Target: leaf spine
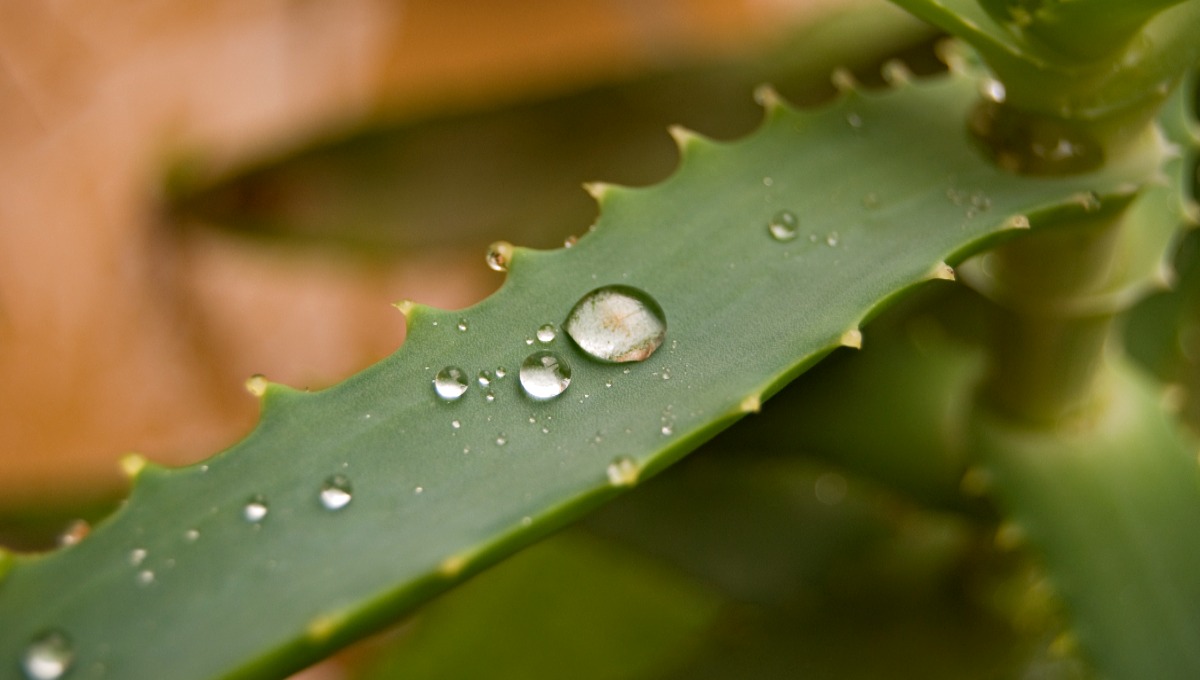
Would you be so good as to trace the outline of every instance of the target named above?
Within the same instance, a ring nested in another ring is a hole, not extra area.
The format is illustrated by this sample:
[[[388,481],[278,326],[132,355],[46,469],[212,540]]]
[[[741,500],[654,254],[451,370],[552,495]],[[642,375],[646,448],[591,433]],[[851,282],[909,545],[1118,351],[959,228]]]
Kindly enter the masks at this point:
[[[881,74],[887,84],[893,87],[898,87],[910,84],[913,78],[913,74],[907,65],[902,61],[898,59],[890,59],[881,66]]]
[[[739,407],[743,413],[760,413],[762,403],[759,395],[756,394],[747,396],[740,402]]]
[[[840,346],[856,349],[862,349],[863,335],[860,329],[855,328],[847,331],[840,336],[839,340]]]
[[[685,152],[687,148],[698,143],[703,138],[698,133],[680,125],[672,125],[668,127],[668,132],[675,142],[681,153]]]
[[[846,93],[855,91],[859,89],[859,83],[853,74],[848,68],[839,66],[832,71],[830,75],[830,81],[837,91],[841,93]]]
[[[449,557],[442,561],[438,568],[438,573],[444,577],[448,578],[452,578],[458,575],[465,567],[468,561],[466,556],[462,555],[455,555]]]
[[[783,107],[782,98],[772,85],[768,84],[761,84],[754,90],[754,100],[768,112],[772,112]]]
[[[1030,229],[1031,225],[1028,217],[1024,215],[1014,215],[1006,220],[1003,226],[1004,229]]]
[[[416,302],[406,299],[393,303],[393,306],[401,312],[406,318],[410,318],[416,306]]]
[[[141,455],[136,453],[129,453],[120,457],[118,461],[118,465],[123,474],[130,479],[136,479],[141,472],[145,469],[148,464],[147,459]]]
[[[940,262],[930,271],[930,278],[949,281],[956,281],[956,274],[954,269],[945,262]]]
[[[612,184],[604,182],[586,182],[582,184],[583,189],[599,203],[603,203],[606,197],[614,190],[615,186]]]
[[[255,374],[246,379],[244,385],[246,390],[252,395],[260,398],[264,396],[269,385],[268,379],[263,374]]]

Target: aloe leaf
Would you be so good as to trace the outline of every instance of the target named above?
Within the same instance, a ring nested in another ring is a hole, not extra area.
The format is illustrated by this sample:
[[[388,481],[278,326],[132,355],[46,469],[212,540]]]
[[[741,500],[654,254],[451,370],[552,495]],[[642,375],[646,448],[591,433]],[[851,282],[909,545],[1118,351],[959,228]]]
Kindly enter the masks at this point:
[[[999,501],[1011,512],[1014,532],[1025,536],[1042,555],[1052,584],[1066,604],[1078,643],[1105,678],[1193,678],[1200,674],[1200,503],[1200,475],[1195,456],[1196,442],[1187,437],[1161,408],[1161,392],[1127,367],[1117,367],[1106,374],[1106,408],[1076,429],[1029,430],[980,412],[974,423],[973,438]]]
[[[13,675],[32,641],[53,632],[70,641],[77,677],[269,678],[304,666],[372,630],[662,469],[747,413],[831,349],[860,343],[860,324],[895,295],[946,272],[944,266],[1026,226],[1081,214],[1076,196],[1092,190],[1105,199],[1129,194],[1157,170],[1163,150],[1153,145],[1095,173],[1060,179],[1019,178],[997,170],[976,154],[961,125],[979,87],[975,79],[959,73],[878,95],[851,93],[819,111],[793,112],[766,94],[767,119],[755,135],[724,145],[681,132],[682,167],[668,180],[651,188],[595,187],[602,211],[596,228],[573,248],[544,253],[516,248],[505,285],[492,297],[460,313],[407,304],[410,335],[396,354],[333,388],[311,394],[275,385],[266,386],[261,423],[246,440],[202,465],[175,470],[142,468],[127,505],[75,546],[46,556],[17,558],[0,588],[0,672]],[[662,305],[668,324],[666,343],[646,361],[621,366],[594,361],[561,333],[547,346],[574,370],[568,390],[555,400],[527,399],[515,375],[542,324],[561,324],[577,301],[595,287],[615,284],[638,287]],[[509,375],[492,383],[493,401],[478,384],[452,404],[437,398],[430,381],[445,366],[461,366],[471,375],[504,366]],[[322,483],[333,474],[347,476],[353,499],[339,511],[326,510],[318,498]],[[766,226],[783,209],[799,218],[795,240],[776,241]],[[268,512],[249,515],[247,506],[260,499]]]

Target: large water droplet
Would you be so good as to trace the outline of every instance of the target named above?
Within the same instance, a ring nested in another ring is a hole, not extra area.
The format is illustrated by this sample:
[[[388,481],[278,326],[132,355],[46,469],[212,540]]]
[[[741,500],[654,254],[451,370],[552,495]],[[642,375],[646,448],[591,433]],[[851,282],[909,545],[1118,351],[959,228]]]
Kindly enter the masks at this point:
[[[257,524],[263,520],[268,513],[268,506],[264,497],[260,494],[256,494],[247,501],[243,508],[243,516],[246,521]]]
[[[653,354],[663,342],[666,332],[665,314],[656,301],[645,292],[630,286],[614,285],[597,288],[583,296],[570,312],[565,325],[566,332],[583,351],[600,360],[610,362],[630,362],[643,361]]]
[[[31,641],[22,658],[22,667],[29,680],[56,680],[62,677],[70,668],[74,658],[74,650],[71,641],[60,631],[52,630],[40,634]]]
[[[434,388],[439,397],[447,401],[452,401],[458,399],[468,390],[469,382],[466,374],[462,369],[452,366],[447,366],[437,373],[433,382]]]
[[[485,258],[488,266],[493,270],[502,272],[507,271],[512,258],[513,250],[513,245],[506,241],[498,241],[491,244],[488,248]]]
[[[781,210],[772,217],[768,224],[768,230],[771,236],[776,240],[782,242],[790,241],[796,238],[799,221],[796,215],[792,212],[788,210]]]
[[[570,367],[557,355],[549,351],[539,351],[528,356],[522,364],[519,374],[520,383],[527,395],[538,400],[548,400],[561,395],[568,387],[571,377]]]
[[[333,511],[339,510],[347,506],[352,501],[352,488],[349,479],[343,475],[338,474],[331,476],[325,480],[320,490],[319,496],[321,504],[327,509]]]

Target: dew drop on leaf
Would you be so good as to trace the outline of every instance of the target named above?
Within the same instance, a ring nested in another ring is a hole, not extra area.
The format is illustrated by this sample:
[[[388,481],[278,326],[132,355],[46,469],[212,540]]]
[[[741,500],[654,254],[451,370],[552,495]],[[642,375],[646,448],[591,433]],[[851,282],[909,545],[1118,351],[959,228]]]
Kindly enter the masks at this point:
[[[494,378],[493,373],[485,369],[480,371],[477,377],[477,381],[480,386],[485,387],[490,385]]]
[[[268,506],[264,497],[260,494],[256,494],[247,501],[243,508],[243,516],[246,521],[257,524],[263,520],[268,513]]]
[[[155,575],[153,571],[149,570],[144,570],[139,573],[137,579],[139,584],[144,586],[153,583],[155,579]]]
[[[60,631],[52,630],[43,633],[34,638],[26,649],[22,659],[22,667],[28,680],[56,680],[64,676],[70,668],[74,658],[74,649],[70,640]]]
[[[522,364],[519,374],[520,383],[526,394],[536,400],[550,400],[560,395],[568,388],[571,378],[571,369],[559,356],[549,351],[539,351],[528,356]]]
[[[599,360],[616,363],[643,361],[653,354],[663,342],[666,332],[665,316],[659,304],[647,293],[631,286],[614,285],[598,288],[584,295],[570,312],[564,327],[571,339],[586,353]]]
[[[468,329],[468,321],[464,318],[460,318],[456,326],[460,332],[466,332]]]
[[[768,223],[768,230],[772,238],[778,241],[783,242],[790,241],[796,238],[799,221],[796,215],[792,212],[788,210],[781,210],[772,217]]]
[[[537,330],[536,335],[537,340],[541,343],[546,344],[553,342],[557,336],[557,330],[553,324],[544,324]]]
[[[147,551],[142,548],[138,548],[131,550],[129,557],[130,564],[135,567],[140,565],[145,559],[147,555]]]
[[[199,530],[193,528],[186,531],[184,535],[185,539],[189,542],[195,542],[199,538],[200,534]]]
[[[320,489],[319,498],[322,506],[328,510],[335,511],[345,507],[352,501],[352,488],[349,479],[343,475],[338,474],[331,476],[325,480]]]
[[[467,391],[469,384],[466,374],[462,369],[452,366],[447,366],[438,372],[433,381],[434,389],[438,396],[447,401],[452,401],[458,399]]]
[[[495,377],[498,379],[503,379],[507,374],[507,370],[501,366],[496,368],[495,373]]]
[[[489,246],[485,256],[487,264],[492,270],[503,272],[507,271],[512,258],[513,248],[512,244],[506,241],[497,241]]]

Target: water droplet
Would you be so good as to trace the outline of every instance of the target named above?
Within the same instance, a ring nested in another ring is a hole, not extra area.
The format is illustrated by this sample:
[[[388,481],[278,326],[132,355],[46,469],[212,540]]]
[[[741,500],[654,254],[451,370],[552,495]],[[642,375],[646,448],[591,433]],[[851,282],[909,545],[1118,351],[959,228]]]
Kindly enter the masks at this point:
[[[425,489],[421,486],[416,486],[414,489],[414,494],[419,495],[423,493]]]
[[[570,235],[564,239],[564,248],[571,248],[578,243],[578,237],[574,235]]]
[[[501,366],[496,368],[495,373],[495,377],[498,379],[503,379],[507,374],[507,370]]]
[[[485,258],[488,266],[493,270],[503,272],[507,271],[511,262],[513,253],[513,247],[511,243],[504,241],[498,241],[489,245]]]
[[[850,127],[855,129],[859,129],[863,126],[863,121],[860,115],[856,113],[851,112],[846,115],[846,120]]]
[[[664,380],[670,380],[671,377],[669,369],[664,368],[661,375],[661,379]]]
[[[768,177],[763,177],[762,181],[765,187],[769,187],[773,186],[774,181],[772,177],[766,176]]]
[[[506,434],[501,433],[496,437],[495,442],[497,446],[503,446],[507,444],[508,439]]]
[[[150,570],[144,570],[139,573],[137,578],[139,585],[148,585],[154,582],[155,576],[154,572]]]
[[[129,561],[132,566],[140,566],[147,556],[147,550],[141,548],[137,548],[130,551]]]
[[[456,326],[460,332],[466,332],[468,329],[468,324],[466,318],[460,318]]]
[[[613,460],[608,466],[606,471],[609,482],[612,486],[631,486],[635,484],[638,478],[640,471],[638,464],[628,456],[622,456]]]
[[[256,494],[247,501],[243,508],[243,516],[246,521],[257,524],[263,520],[268,513],[268,507],[265,499],[261,494]]]
[[[481,370],[477,377],[477,381],[481,387],[485,387],[489,386],[493,380],[493,376],[492,372],[485,370]]]
[[[52,630],[43,633],[34,638],[26,649],[22,659],[22,666],[28,680],[56,680],[62,677],[70,668],[74,658],[74,649],[70,640],[60,631]]]
[[[352,487],[347,477],[339,474],[328,477],[320,488],[319,499],[321,503],[326,509],[333,511],[339,510],[347,506],[352,501]]]
[[[547,324],[540,326],[536,333],[536,337],[539,342],[546,344],[553,342],[557,336],[557,330],[553,324]]]
[[[200,533],[198,530],[193,528],[186,531],[184,535],[186,541],[190,542],[194,542],[199,539]]]
[[[571,377],[571,369],[559,356],[549,351],[539,351],[528,356],[522,364],[519,374],[520,383],[526,394],[535,400],[548,400],[561,395],[568,387]]]
[[[453,429],[457,429],[456,430],[461,428],[461,422],[458,420],[453,420],[451,423]]]
[[[772,238],[778,241],[783,242],[790,241],[796,238],[799,220],[795,214],[788,210],[781,210],[772,217],[768,224],[768,230]]]
[[[1001,103],[1005,101],[1006,97],[1006,87],[998,80],[989,78],[984,80],[981,85],[981,94],[992,102]]]
[[[667,436],[672,435],[674,431],[672,426],[669,424],[663,424],[660,430],[662,435]]]
[[[485,393],[485,402],[489,404],[493,403],[496,399],[495,395],[493,391],[489,389]]]
[[[825,241],[828,246],[832,247],[836,247],[839,243],[840,238],[838,232],[834,231],[827,235]]]
[[[437,373],[433,382],[434,388],[439,397],[447,401],[452,401],[458,399],[467,391],[469,385],[467,375],[462,369],[452,366],[447,366]]]
[[[614,285],[598,288],[584,295],[571,310],[565,324],[565,331],[581,349],[593,357],[606,362],[628,362],[643,361],[653,354],[663,342],[666,332],[665,315],[656,301],[645,292],[629,286]]]

